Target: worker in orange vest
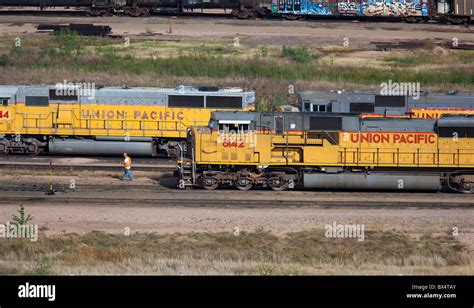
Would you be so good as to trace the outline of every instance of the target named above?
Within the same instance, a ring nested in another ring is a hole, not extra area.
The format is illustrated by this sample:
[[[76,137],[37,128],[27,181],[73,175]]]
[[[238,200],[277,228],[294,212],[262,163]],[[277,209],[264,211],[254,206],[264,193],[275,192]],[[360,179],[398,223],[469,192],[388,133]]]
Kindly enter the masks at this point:
[[[128,153],[124,152],[123,154],[124,160],[123,162],[124,172],[121,178],[119,179],[124,180],[124,179],[126,176],[128,180],[132,182],[133,178],[131,171],[131,159],[128,155]]]

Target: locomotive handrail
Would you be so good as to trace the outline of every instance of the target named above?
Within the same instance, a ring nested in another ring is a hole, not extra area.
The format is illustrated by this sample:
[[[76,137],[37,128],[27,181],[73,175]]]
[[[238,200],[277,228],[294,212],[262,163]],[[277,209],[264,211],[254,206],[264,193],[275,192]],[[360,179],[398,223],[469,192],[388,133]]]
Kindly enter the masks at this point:
[[[402,164],[410,164],[418,166],[431,165],[442,166],[447,164],[460,166],[460,159],[461,155],[474,155],[474,149],[435,149],[437,150],[424,148],[413,150],[400,150],[400,148],[381,148],[360,150],[360,148],[351,148],[345,147],[337,152],[340,152],[339,159],[340,163],[347,164],[347,160],[348,154],[352,154],[353,159],[352,164],[375,164],[377,165],[387,163],[395,164],[398,166]],[[395,154],[392,162],[381,162],[379,158],[380,154]],[[422,163],[420,160],[421,155],[433,155],[433,161],[429,163]],[[440,157],[443,155],[452,155],[452,159],[451,163],[440,163]],[[411,162],[401,162],[400,157],[404,155],[412,155],[413,157]],[[368,154],[372,156],[372,160],[362,160],[363,154]],[[384,149],[384,152],[379,151]],[[465,153],[461,153],[462,150]]]

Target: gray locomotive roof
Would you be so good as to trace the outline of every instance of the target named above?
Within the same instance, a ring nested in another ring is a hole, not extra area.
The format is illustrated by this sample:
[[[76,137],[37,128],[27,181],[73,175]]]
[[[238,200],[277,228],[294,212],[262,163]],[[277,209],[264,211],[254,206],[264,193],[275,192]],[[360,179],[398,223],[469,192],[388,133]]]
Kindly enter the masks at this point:
[[[197,88],[186,86],[181,86],[174,88],[165,88],[143,87],[104,87],[94,88],[96,95],[115,97],[114,96],[126,97],[129,96],[147,97],[155,95],[158,93],[177,94],[186,94],[193,95],[208,94],[231,95],[238,95],[242,93],[254,93],[252,92],[245,92],[238,88],[227,88],[219,89],[216,91],[202,91]],[[25,93],[33,93],[44,92],[45,94],[51,89],[56,89],[56,85],[36,85],[32,86],[0,86],[0,92],[4,89],[16,89]]]
[[[250,91],[246,92],[239,88],[225,88],[214,91],[203,91],[193,87],[185,86],[180,86],[176,88],[129,87],[113,87],[93,88],[93,95],[88,91],[83,91],[79,93],[79,102],[86,104],[97,104],[140,105],[166,105],[168,96],[169,95],[204,96],[218,96],[243,97],[243,104],[247,105],[255,102],[255,93]],[[56,85],[35,85],[33,86],[14,86],[12,87],[0,86],[0,91],[11,91],[15,93],[17,101],[24,101],[27,96],[40,96],[49,97],[49,91],[56,89]],[[61,101],[57,99],[53,101]]]
[[[437,125],[440,127],[474,127],[474,115],[445,115],[438,119]]]
[[[312,91],[301,91],[303,92],[298,92],[297,95],[301,97],[304,100],[335,100],[339,99],[340,95],[339,93],[335,92]]]
[[[398,119],[390,118],[363,118],[360,123],[362,131],[366,131],[373,132],[377,131],[384,132],[394,131],[399,132],[422,132],[433,131],[436,123],[436,119],[408,119],[402,118]]]
[[[233,112],[229,111],[229,112],[214,111],[213,113],[212,111],[212,118],[216,120],[223,120],[250,121],[255,121],[257,112]]]
[[[0,86],[0,97],[13,97],[16,93],[17,92],[19,87],[17,86]]]
[[[348,131],[356,131],[358,130],[372,132],[388,132],[392,131],[401,132],[425,132],[434,131],[435,126],[437,119],[418,119],[396,118],[360,118],[358,115],[345,113],[316,113],[306,112],[300,113],[278,112],[241,112],[237,111],[233,112],[220,111],[211,113],[214,120],[236,121],[240,121],[244,120],[253,122],[255,127],[264,127],[273,128],[276,117],[284,117],[284,122],[285,130],[309,130],[312,122],[319,120],[326,123],[333,121],[339,121],[341,118],[341,130]],[[459,118],[452,117],[454,121],[459,121]],[[474,124],[474,115],[471,120]]]
[[[318,110],[309,109],[304,103],[310,103],[314,105],[331,105],[332,112],[350,112],[352,103],[375,103],[373,112],[377,113],[400,114],[405,114],[411,108],[438,108],[455,109],[459,108],[466,109],[474,109],[474,93],[435,93],[421,92],[419,96],[407,95],[403,106],[391,105],[376,103],[376,97],[381,97],[380,93],[372,92],[341,91],[337,92],[305,91],[296,93],[300,100],[301,108],[306,111],[318,112]],[[364,113],[362,110],[358,113]]]
[[[376,91],[336,91],[332,90],[330,91],[302,91],[295,93],[303,99],[308,100],[336,100],[340,98],[344,94],[353,98],[358,99],[356,98],[368,95],[371,96],[380,95],[380,93]],[[431,92],[421,91],[419,96],[428,96],[437,99],[441,100],[445,97],[450,97],[462,99],[471,98],[469,99],[474,99],[474,93],[450,92]],[[409,99],[412,96],[408,95]]]
[[[264,128],[264,127],[272,129],[275,127],[276,118],[281,117],[284,119],[283,125],[285,130],[309,130],[311,119],[315,119],[319,118],[323,121],[333,118],[336,122],[338,118],[342,118],[341,124],[343,130],[351,130],[359,128],[359,118],[357,115],[332,113],[321,114],[296,112],[245,112],[237,111],[233,112],[217,111],[212,113],[212,119],[221,121],[244,121],[252,121],[254,126],[255,127]]]
[[[163,88],[141,87],[126,88],[120,87],[108,87],[100,88],[95,91],[98,93],[106,93],[112,95],[118,94],[119,95],[126,95],[135,94],[152,95],[158,92],[178,94],[182,94],[199,95],[204,93],[215,94],[225,94],[230,95],[234,94],[245,93],[245,92],[236,88],[228,89],[219,89],[216,91],[202,91],[197,88],[185,86],[181,86],[176,88]]]

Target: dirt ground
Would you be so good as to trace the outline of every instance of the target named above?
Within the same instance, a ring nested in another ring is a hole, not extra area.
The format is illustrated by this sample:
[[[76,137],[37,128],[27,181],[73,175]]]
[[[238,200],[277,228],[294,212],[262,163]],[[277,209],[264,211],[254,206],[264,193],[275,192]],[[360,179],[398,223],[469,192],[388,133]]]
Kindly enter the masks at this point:
[[[345,37],[349,39],[349,43],[367,43],[373,41],[386,41],[420,39],[451,40],[456,37],[459,43],[473,40],[474,29],[470,27],[439,24],[410,24],[395,22],[359,22],[331,20],[323,21],[318,20],[302,21],[262,20],[238,20],[223,18],[157,17],[144,18],[110,17],[93,18],[89,17],[54,17],[32,16],[18,16],[0,15],[0,35],[20,35],[36,32],[36,25],[44,23],[52,24],[59,23],[93,23],[97,25],[110,25],[114,35],[145,35],[159,39],[178,39],[182,37],[207,38],[228,38],[233,41],[236,37],[261,44],[276,45],[291,45],[325,43],[342,45]]]
[[[27,213],[33,215],[35,224],[48,235],[71,233],[84,234],[95,230],[118,234],[126,231],[145,233],[232,232],[237,228],[241,231],[253,231],[264,230],[276,234],[312,229],[324,229],[325,225],[335,222],[342,224],[364,224],[366,230],[395,231],[417,236],[429,233],[438,234],[451,234],[455,227],[459,232],[458,239],[474,249],[474,199],[470,195],[423,192],[411,193],[389,192],[336,192],[300,191],[274,192],[270,190],[241,191],[228,189],[214,191],[177,189],[174,180],[167,175],[163,177],[140,177],[132,182],[122,182],[115,175],[97,176],[85,174],[77,177],[59,176],[54,181],[58,194],[54,196],[45,196],[49,181],[47,176],[14,176],[0,181],[0,222],[7,222],[20,204],[24,205]],[[68,185],[72,179],[75,184],[75,190],[70,189]]]

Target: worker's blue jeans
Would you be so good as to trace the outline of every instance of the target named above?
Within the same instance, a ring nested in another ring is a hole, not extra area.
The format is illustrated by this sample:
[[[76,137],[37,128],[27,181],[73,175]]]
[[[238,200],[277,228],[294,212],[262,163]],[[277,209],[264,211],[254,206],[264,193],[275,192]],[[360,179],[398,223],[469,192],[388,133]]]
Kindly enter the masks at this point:
[[[131,169],[125,169],[124,167],[123,179],[125,179],[125,177],[129,180],[133,180],[133,175],[132,177]]]

